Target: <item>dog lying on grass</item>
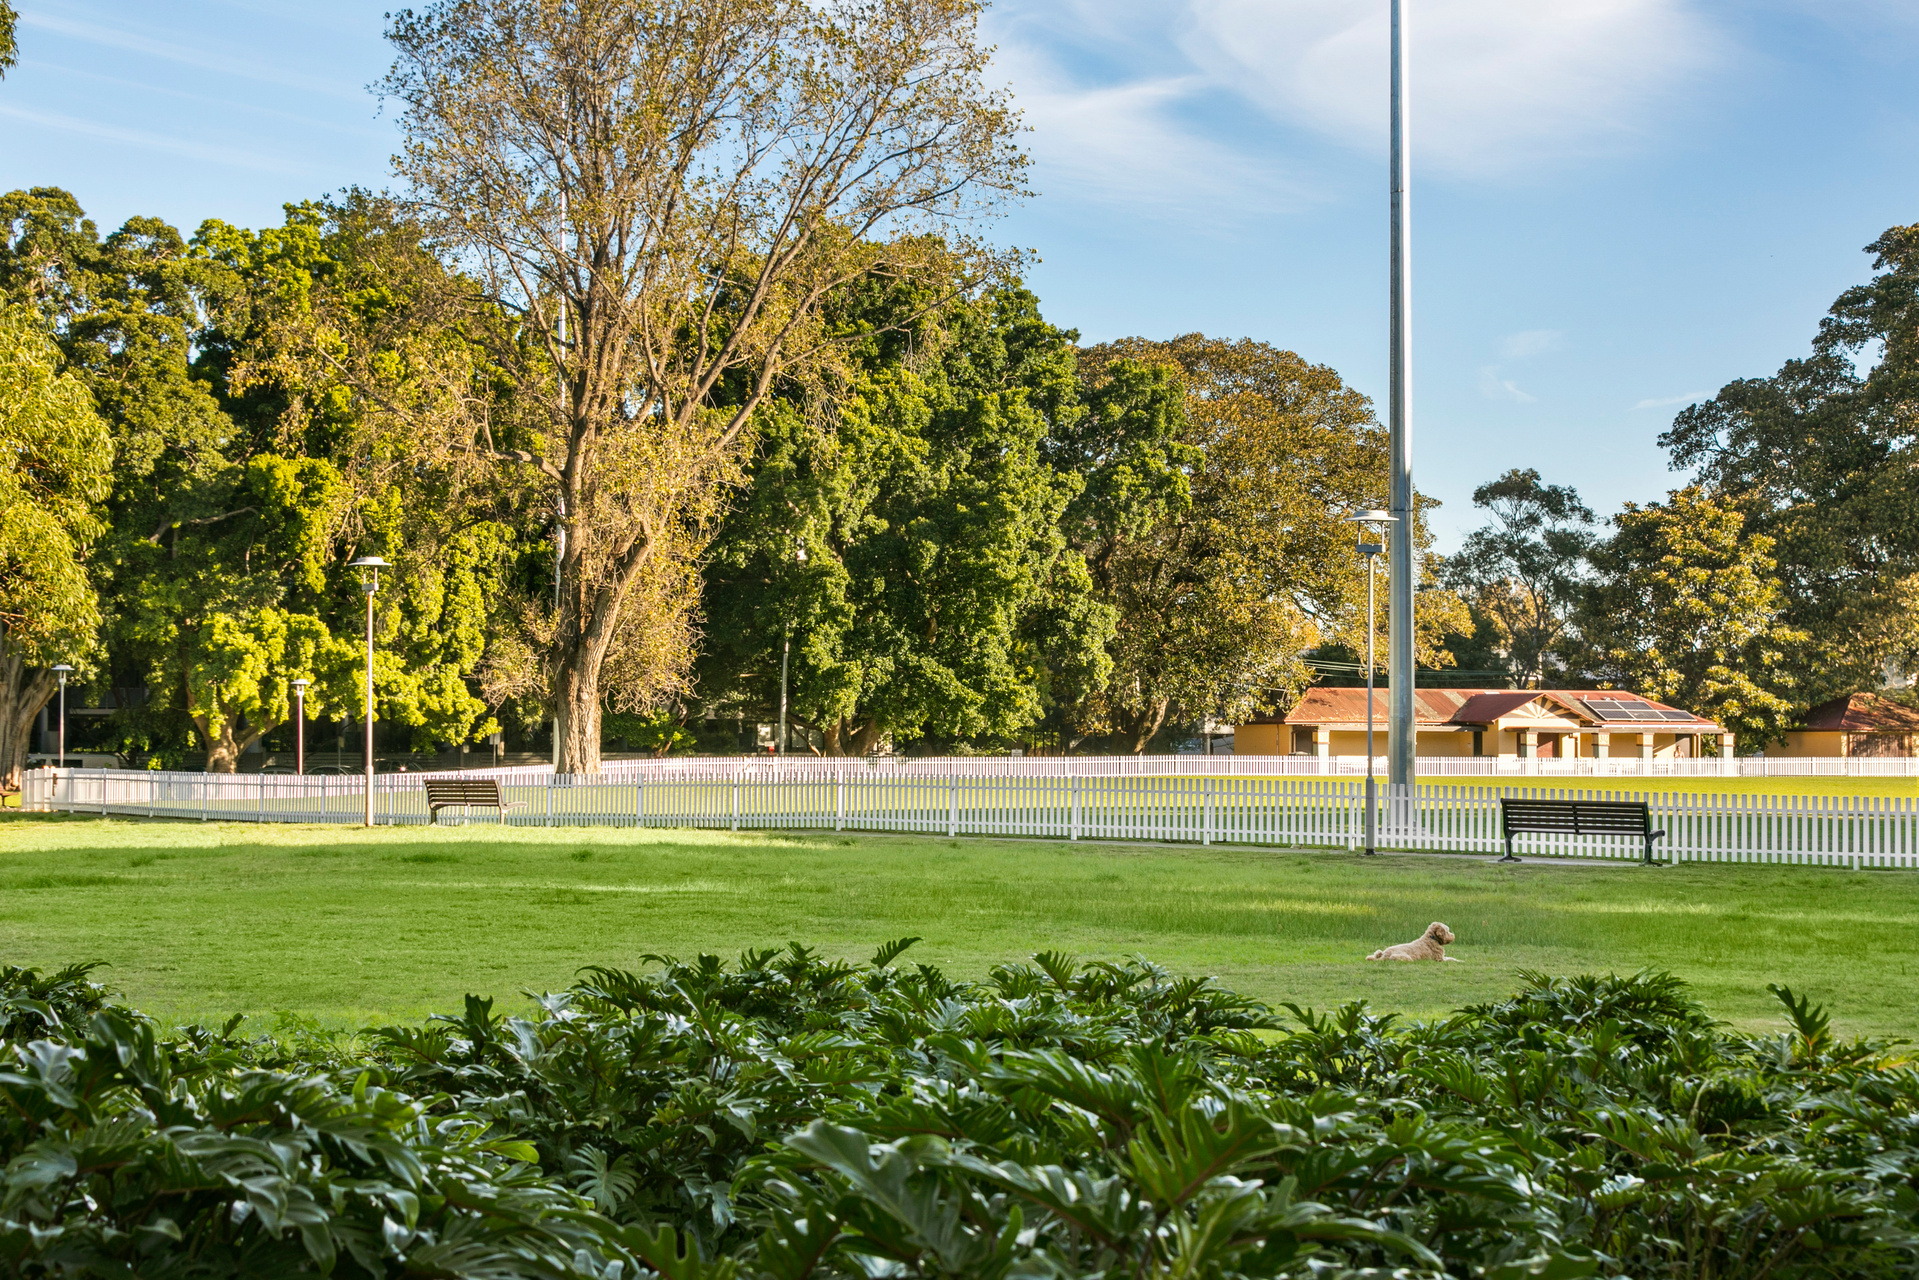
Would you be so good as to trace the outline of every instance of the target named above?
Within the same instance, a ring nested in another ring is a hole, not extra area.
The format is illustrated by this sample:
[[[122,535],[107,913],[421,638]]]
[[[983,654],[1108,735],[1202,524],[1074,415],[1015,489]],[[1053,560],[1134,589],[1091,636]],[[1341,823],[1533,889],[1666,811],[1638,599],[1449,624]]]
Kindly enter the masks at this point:
[[[1420,961],[1458,961],[1445,955],[1444,947],[1455,942],[1455,934],[1443,923],[1435,921],[1429,925],[1422,935],[1414,941],[1384,948],[1369,955],[1367,960]]]

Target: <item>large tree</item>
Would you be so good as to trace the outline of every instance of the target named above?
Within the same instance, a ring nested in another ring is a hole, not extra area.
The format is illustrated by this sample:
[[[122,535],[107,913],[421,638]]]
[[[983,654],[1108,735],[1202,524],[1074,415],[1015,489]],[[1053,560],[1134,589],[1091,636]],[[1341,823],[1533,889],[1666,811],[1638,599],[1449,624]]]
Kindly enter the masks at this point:
[[[1150,365],[1171,370],[1181,397],[1178,412],[1093,422],[1071,445],[1089,479],[1084,497],[1069,514],[1068,528],[1087,558],[1098,593],[1118,613],[1111,677],[1099,691],[1061,712],[1074,733],[1112,732],[1141,752],[1172,717],[1242,719],[1263,708],[1286,705],[1314,680],[1303,654],[1324,642],[1363,647],[1366,572],[1347,513],[1377,503],[1386,479],[1386,441],[1365,398],[1344,385],[1335,371],[1250,339],[1232,342],[1191,334],[1167,342],[1127,339],[1090,350],[1083,361],[1095,394],[1112,379],[1139,378]],[[1419,649],[1428,666],[1445,661],[1436,640],[1466,624],[1456,597],[1434,591],[1419,595]],[[1417,539],[1423,558],[1427,539],[1422,520]]]
[[[1513,469],[1473,491],[1474,504],[1492,513],[1495,522],[1469,533],[1458,553],[1446,558],[1443,579],[1468,602],[1473,615],[1475,639],[1484,628],[1518,688],[1539,688],[1547,676],[1565,671],[1567,643],[1584,584],[1585,558],[1596,540],[1595,518],[1571,486],[1545,485],[1536,469]]]
[[[1074,382],[1074,335],[1045,323],[1031,294],[1011,288],[927,310],[918,290],[876,280],[859,301],[840,303],[841,318],[870,333],[854,356],[863,373],[851,389],[824,407],[795,402],[761,426],[748,484],[717,537],[705,576],[706,647],[699,686],[702,698],[773,718],[788,638],[791,642],[792,719],[827,755],[864,754],[886,741],[1006,742],[1031,726],[1044,710],[1040,662],[1099,664],[1110,623],[1097,609],[1083,610],[1088,584],[1083,561],[1064,544],[1059,519],[1081,482],[1049,465],[1043,448],[1061,420],[1081,413]]]
[[[1699,481],[1744,513],[1748,530],[1773,538],[1789,623],[1809,633],[1815,656],[1801,675],[1811,700],[1878,684],[1889,665],[1919,671],[1919,225],[1891,228],[1869,247],[1878,275],[1840,295],[1821,325],[1809,356],[1789,361],[1774,376],[1730,382],[1714,399],[1681,412],[1663,439],[1678,466],[1696,468]]]
[[[98,506],[107,494],[113,447],[84,380],[62,368],[62,358],[39,316],[23,306],[0,304],[0,790],[18,790],[32,720],[58,687],[52,668],[58,662],[79,663],[93,656],[100,617],[85,559],[88,546],[104,529]]]
[[[398,54],[384,90],[401,103],[406,142],[398,165],[442,242],[522,324],[490,353],[537,419],[525,439],[501,441],[476,421],[443,441],[521,470],[549,504],[558,535],[559,604],[544,659],[558,724],[557,763],[567,773],[598,769],[604,669],[631,624],[633,592],[653,583],[652,611],[692,606],[675,588],[739,467],[745,435],[777,382],[826,378],[854,336],[835,331],[822,312],[836,291],[875,274],[944,276],[952,249],[928,241],[1016,188],[1023,160],[1011,141],[1016,119],[1001,97],[981,86],[988,51],[976,41],[977,0],[624,0],[582,5],[546,0],[441,0],[395,16],[388,34]],[[985,268],[991,255],[955,239],[965,256]]]
[[[1787,602],[1777,580],[1772,538],[1748,532],[1741,512],[1694,486],[1674,492],[1665,504],[1629,505],[1614,520],[1615,534],[1590,553],[1597,577],[1585,596],[1578,620],[1587,671],[1605,685],[1630,689],[1710,717],[1756,742],[1777,738],[1807,703],[1806,691],[1818,678],[1804,663],[1807,635],[1783,621]]]

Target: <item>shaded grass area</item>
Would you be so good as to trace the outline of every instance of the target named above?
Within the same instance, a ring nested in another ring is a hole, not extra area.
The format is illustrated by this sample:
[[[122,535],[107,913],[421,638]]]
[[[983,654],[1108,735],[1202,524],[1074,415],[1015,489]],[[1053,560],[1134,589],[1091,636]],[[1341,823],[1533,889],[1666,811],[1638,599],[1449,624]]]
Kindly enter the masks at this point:
[[[800,941],[862,959],[881,941],[912,933],[926,939],[911,955],[966,976],[1049,947],[1091,958],[1141,954],[1183,973],[1206,973],[1259,998],[1323,1007],[1361,997],[1383,1008],[1426,1016],[1510,992],[1521,967],[1559,973],[1664,967],[1689,980],[1713,1013],[1746,1026],[1778,1025],[1767,982],[1783,982],[1828,1004],[1846,1031],[1919,1035],[1919,874],[1769,866],[1587,867],[1407,856],[1365,860],[1344,853],[972,839],[638,829],[360,828],[136,821],[10,815],[0,819],[0,961],[43,966],[99,958],[131,1002],[172,1020],[293,1011],[334,1025],[409,1018],[456,1007],[466,991],[503,997],[563,986],[582,964],[640,966],[648,954],[721,952]],[[1435,918],[1454,927],[1461,965],[1382,965],[1361,959],[1378,946],[1410,939]]]

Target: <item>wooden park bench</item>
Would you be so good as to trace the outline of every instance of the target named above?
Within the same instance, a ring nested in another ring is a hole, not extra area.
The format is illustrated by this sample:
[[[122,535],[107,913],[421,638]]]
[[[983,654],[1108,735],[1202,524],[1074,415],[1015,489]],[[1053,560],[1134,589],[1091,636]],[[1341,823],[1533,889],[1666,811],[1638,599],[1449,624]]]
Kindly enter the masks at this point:
[[[439,809],[450,807],[492,807],[504,814],[508,810],[524,806],[524,802],[505,802],[500,782],[494,778],[438,778],[424,780],[431,823],[436,823]]]
[[[1513,836],[1522,833],[1559,834],[1579,836],[1598,835],[1630,836],[1643,842],[1645,864],[1653,865],[1653,842],[1667,834],[1664,830],[1651,830],[1649,807],[1645,802],[1529,799],[1500,798],[1505,853],[1500,862],[1522,861],[1513,855]]]

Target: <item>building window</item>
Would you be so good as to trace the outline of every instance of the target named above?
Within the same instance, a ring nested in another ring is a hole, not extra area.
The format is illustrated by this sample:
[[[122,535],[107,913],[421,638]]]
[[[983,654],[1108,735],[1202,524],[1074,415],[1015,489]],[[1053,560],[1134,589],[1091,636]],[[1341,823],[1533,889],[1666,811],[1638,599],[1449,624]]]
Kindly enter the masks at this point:
[[[1484,736],[1483,731],[1476,730],[1472,732],[1472,754],[1476,757],[1484,755],[1483,744],[1483,740]]]

